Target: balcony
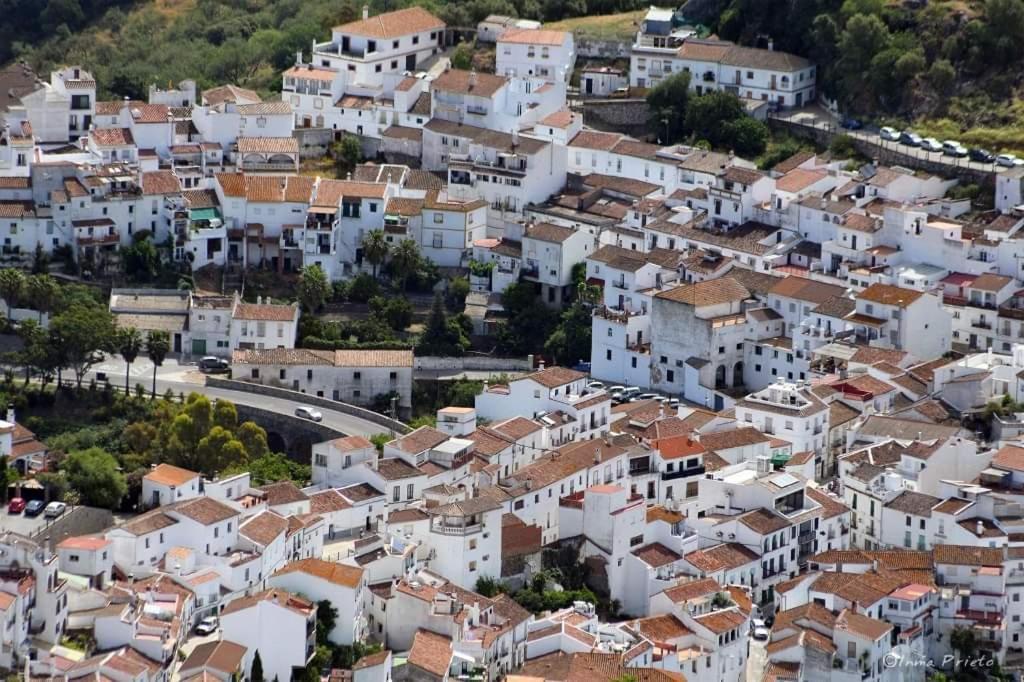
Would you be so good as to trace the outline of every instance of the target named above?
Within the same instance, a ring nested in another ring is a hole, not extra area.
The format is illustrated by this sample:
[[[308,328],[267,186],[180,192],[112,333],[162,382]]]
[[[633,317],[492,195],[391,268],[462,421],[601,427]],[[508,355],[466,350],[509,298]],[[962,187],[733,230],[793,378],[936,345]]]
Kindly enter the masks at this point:
[[[245,171],[262,172],[296,172],[298,163],[291,161],[285,162],[244,162],[240,165],[240,169]]]
[[[609,321],[624,324],[628,322],[629,318],[645,315],[646,311],[633,311],[626,309],[622,309],[605,306],[601,306],[594,309],[594,316],[603,318]]]
[[[693,467],[686,469],[681,469],[671,472],[666,472],[662,473],[662,480],[666,481],[693,476],[702,475],[705,473],[705,468],[702,464],[701,466]]]
[[[479,523],[464,526],[458,525],[451,525],[439,523],[430,527],[431,532],[435,532],[446,535],[455,536],[472,534],[482,531],[483,525]]]
[[[973,320],[969,323],[971,327],[974,328],[986,330],[992,330],[993,326],[992,323],[985,320]]]

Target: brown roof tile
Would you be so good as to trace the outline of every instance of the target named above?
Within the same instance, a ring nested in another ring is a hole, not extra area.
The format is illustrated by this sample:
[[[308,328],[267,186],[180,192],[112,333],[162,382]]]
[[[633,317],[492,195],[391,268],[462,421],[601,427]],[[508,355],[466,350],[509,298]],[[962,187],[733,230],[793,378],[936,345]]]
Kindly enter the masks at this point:
[[[362,581],[364,572],[362,568],[339,563],[331,562],[316,558],[308,558],[289,563],[274,574],[275,576],[298,572],[313,576],[328,582],[353,589],[357,589]]]

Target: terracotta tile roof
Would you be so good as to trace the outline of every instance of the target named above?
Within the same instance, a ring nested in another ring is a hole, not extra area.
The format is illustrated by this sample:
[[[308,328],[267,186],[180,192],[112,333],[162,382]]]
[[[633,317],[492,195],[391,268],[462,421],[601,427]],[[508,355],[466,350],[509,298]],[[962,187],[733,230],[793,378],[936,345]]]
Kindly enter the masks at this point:
[[[425,200],[421,199],[400,197],[393,197],[388,200],[384,213],[395,214],[408,217],[421,215]]]
[[[511,29],[506,31],[498,37],[497,43],[528,44],[558,46],[563,45],[569,37],[570,33],[566,31],[547,29]]]
[[[203,525],[212,525],[239,516],[239,512],[233,508],[212,498],[203,496],[177,503],[173,507],[173,511]]]
[[[553,366],[534,372],[523,377],[520,380],[530,379],[548,388],[557,388],[578,380],[586,378],[587,375],[583,372],[558,366]]]
[[[502,517],[501,553],[503,557],[521,556],[535,554],[541,551],[543,530],[540,526],[527,524],[513,514],[505,513]]]
[[[874,302],[884,305],[891,305],[904,308],[913,303],[922,296],[923,292],[885,284],[875,283],[857,295],[857,299]]]
[[[200,474],[186,469],[164,463],[158,465],[152,470],[144,476],[144,479],[160,485],[173,486],[181,486],[195,479],[199,478]]]
[[[228,675],[240,671],[247,650],[245,646],[226,640],[217,640],[210,642],[205,642],[195,647],[192,652],[180,666],[180,671],[190,671],[206,667],[219,671]]]
[[[385,649],[376,653],[365,655],[353,664],[352,669],[353,671],[366,669],[386,663],[391,654],[390,650]]]
[[[858,635],[871,641],[877,641],[892,629],[892,625],[884,621],[868,617],[845,608],[837,618],[835,625],[836,629],[846,631]]]
[[[710,613],[702,616],[696,617],[694,620],[717,635],[739,627],[747,621],[747,617],[737,609],[728,609]]]
[[[177,523],[177,519],[172,518],[165,513],[166,507],[152,510],[133,518],[119,526],[113,530],[122,530],[128,533],[136,536],[140,536],[149,534],[174,525]]]
[[[772,533],[785,529],[793,524],[776,512],[763,508],[759,508],[740,515],[737,520],[744,525],[762,535],[766,535]]]
[[[414,635],[413,643],[408,656],[408,663],[427,672],[442,678],[447,677],[452,658],[452,640],[448,637],[419,628]]]
[[[632,551],[632,554],[642,561],[650,566],[655,568],[670,564],[680,560],[682,556],[662,544],[656,542],[644,546]]]
[[[240,104],[261,102],[261,99],[257,93],[248,89],[242,88],[232,84],[228,84],[206,90],[201,93],[201,97],[202,101],[211,106],[228,102]]]
[[[540,120],[539,124],[555,128],[567,128],[575,119],[575,115],[570,109],[561,109],[548,115]]]
[[[268,115],[289,116],[292,114],[292,108],[289,102],[285,101],[270,101],[257,103],[237,105],[237,109],[238,113],[244,116],[264,116]]]
[[[134,123],[139,124],[154,124],[167,123],[170,111],[168,105],[158,104],[152,104],[140,102],[132,102],[129,107],[129,111]]]
[[[490,98],[499,90],[507,84],[508,80],[502,76],[486,73],[456,69],[447,69],[431,83],[432,89],[447,92]]]
[[[835,624],[836,615],[817,602],[809,602],[803,605],[776,613],[773,630],[780,631],[790,625],[802,620],[814,622],[832,630]]]
[[[276,576],[299,572],[313,576],[325,581],[352,589],[356,589],[361,585],[364,573],[364,569],[354,566],[331,562],[316,558],[309,558],[291,562],[272,575]]]
[[[232,314],[233,319],[246,320],[292,322],[296,317],[297,305],[265,304],[239,303],[235,308]]]
[[[759,560],[759,556],[743,545],[736,543],[724,543],[686,554],[685,559],[699,570],[705,573],[711,573],[723,570],[728,570],[740,567]]]
[[[1002,548],[992,548],[971,546],[936,544],[933,549],[934,560],[936,564],[945,564],[979,566],[1000,566],[1003,561],[1004,552]]]
[[[403,452],[411,454],[417,454],[435,448],[449,439],[449,435],[439,430],[429,426],[424,426],[389,442],[388,445],[394,447]]]
[[[740,427],[736,429],[700,434],[700,442],[705,448],[711,451],[727,450],[733,448],[769,442],[771,438],[753,427]]]
[[[738,166],[730,166],[726,168],[723,178],[727,181],[738,183],[742,185],[752,185],[766,177],[765,174],[755,169],[751,169]]]
[[[239,137],[236,142],[238,152],[243,154],[252,153],[291,154],[298,154],[299,150],[297,138],[291,137]]]
[[[799,168],[795,168],[776,180],[776,188],[779,190],[792,193],[796,193],[818,182],[827,177],[827,173],[823,171],[814,170]]]
[[[842,297],[845,292],[843,287],[822,282],[802,277],[789,276],[781,279],[769,289],[769,294],[790,298],[817,304],[822,304],[836,297]]]
[[[674,614],[664,614],[635,620],[627,624],[627,627],[639,633],[657,643],[672,644],[675,640],[692,635],[692,631],[683,624]]]
[[[1013,471],[1020,471],[1024,472],[1024,448],[1018,447],[1013,445],[1007,444],[997,451],[992,460],[993,465],[1000,468]]]
[[[248,597],[237,598],[228,603],[221,613],[221,618],[237,612],[248,609],[262,602],[277,602],[278,605],[307,617],[315,611],[316,607],[313,603],[299,596],[280,589],[272,588]]]
[[[711,578],[697,578],[684,580],[671,587],[664,590],[663,594],[671,600],[674,604],[680,604],[692,600],[709,596],[721,591],[722,587],[717,581]]]
[[[521,488],[525,489],[527,480],[531,482],[530,489],[538,490],[594,465],[595,457],[599,457],[603,463],[621,455],[627,450],[621,439],[612,438],[610,443],[600,439],[569,443],[556,449],[557,456],[547,455],[523,467],[505,479],[501,484],[511,494]],[[632,438],[626,437],[624,442],[633,443]]]
[[[150,195],[176,194],[181,192],[181,188],[177,178],[171,171],[150,171],[142,173],[142,186],[143,194]]]
[[[654,668],[626,667],[621,654],[592,653],[574,653],[564,682],[610,682],[628,676],[636,682],[685,682],[686,678],[682,673],[672,672]]]
[[[563,226],[550,223],[541,222],[531,224],[526,227],[525,238],[529,238],[547,242],[558,243],[563,243],[576,234],[576,230]]]
[[[351,34],[374,38],[390,38],[410,35],[427,31],[445,28],[445,23],[422,7],[415,6],[409,8],[380,14],[369,18],[355,21],[334,27],[333,31],[344,34]]]
[[[959,498],[951,497],[943,501],[932,509],[934,512],[954,515],[965,509],[974,503],[969,500]]]
[[[35,206],[32,201],[0,201],[0,218],[18,218],[30,216],[34,215]]]
[[[832,497],[825,492],[811,486],[807,486],[804,493],[823,506],[823,518],[826,519],[834,517],[850,511],[849,507],[838,500]]]
[[[126,128],[103,128],[90,131],[90,137],[97,146],[129,146],[134,145],[134,139],[130,129]]]
[[[924,517],[931,517],[932,508],[939,504],[942,500],[940,498],[925,494],[912,491],[904,491],[885,505],[887,508],[904,513]]]
[[[424,471],[409,464],[403,460],[398,458],[387,458],[378,460],[377,469],[378,474],[386,481],[397,480],[425,475]]]
[[[283,72],[283,76],[300,79],[325,81],[332,82],[338,73],[337,70],[325,67],[321,67],[310,64],[292,66]]]
[[[578,132],[570,142],[569,140],[569,146],[604,151],[610,151],[624,137],[618,133],[603,132],[589,129],[585,129]]]
[[[676,511],[672,511],[661,505],[656,505],[647,508],[646,515],[646,519],[647,523],[652,523],[656,521],[662,521],[669,524],[673,524],[680,523],[684,518],[683,514]]]
[[[750,298],[751,294],[745,287],[731,277],[727,276],[722,278],[684,285],[665,291],[657,293],[655,297],[661,299],[691,305],[696,307],[709,306],[727,303],[735,303]]]
[[[490,429],[505,436],[514,440],[518,440],[523,438],[542,429],[544,427],[535,421],[521,416],[516,416],[500,422],[491,424]]]
[[[73,549],[87,551],[95,551],[103,548],[111,544],[111,541],[103,537],[95,536],[77,536],[75,537],[69,537],[61,541],[57,546],[58,549]]]
[[[291,481],[282,481],[260,486],[257,489],[265,493],[265,500],[269,506],[275,506],[306,501],[310,498],[304,493]]]

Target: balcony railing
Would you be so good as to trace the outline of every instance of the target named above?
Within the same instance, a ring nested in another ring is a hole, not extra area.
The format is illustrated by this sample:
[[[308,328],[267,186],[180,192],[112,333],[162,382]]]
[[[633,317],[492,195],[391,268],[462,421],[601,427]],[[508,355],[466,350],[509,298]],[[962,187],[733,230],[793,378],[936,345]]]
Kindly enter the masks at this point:
[[[672,480],[691,476],[702,475],[705,473],[705,467],[702,465],[697,467],[693,467],[686,469],[681,469],[671,472],[667,472],[662,473],[662,480]]]
[[[431,526],[430,531],[446,535],[464,535],[476,533],[482,530],[483,525],[478,523],[465,526],[461,526],[438,524]]]
[[[970,327],[987,330],[991,330],[993,327],[992,323],[984,320],[975,320],[970,323]]]

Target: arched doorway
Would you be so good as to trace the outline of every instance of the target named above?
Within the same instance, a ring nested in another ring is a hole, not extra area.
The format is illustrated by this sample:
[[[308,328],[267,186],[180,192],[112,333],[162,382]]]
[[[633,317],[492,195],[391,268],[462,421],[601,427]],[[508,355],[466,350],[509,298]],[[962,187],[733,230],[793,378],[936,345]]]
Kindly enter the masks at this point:
[[[744,385],[743,372],[744,367],[744,363],[741,361],[735,364],[733,371],[733,387],[740,387]]]
[[[726,369],[724,365],[718,365],[715,371],[715,388],[723,388],[727,386],[726,379]]]

